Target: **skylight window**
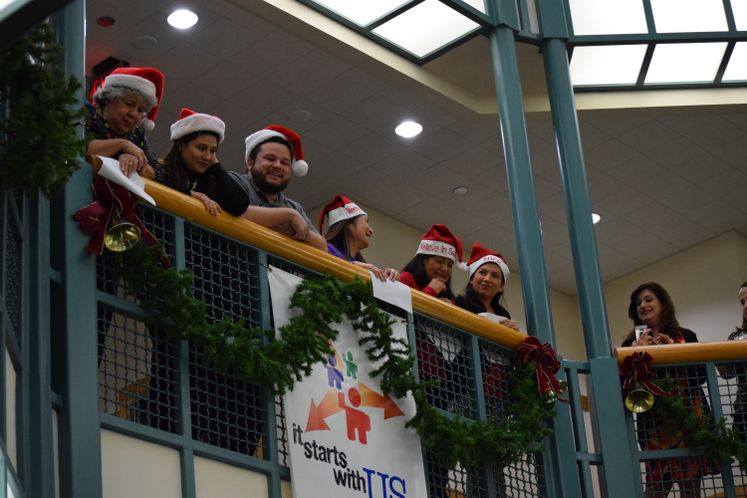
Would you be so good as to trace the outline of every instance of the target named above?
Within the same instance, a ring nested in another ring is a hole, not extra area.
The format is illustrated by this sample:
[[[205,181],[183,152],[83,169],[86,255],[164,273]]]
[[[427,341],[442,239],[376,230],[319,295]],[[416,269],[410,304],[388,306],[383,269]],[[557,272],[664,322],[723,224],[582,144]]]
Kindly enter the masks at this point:
[[[747,81],[747,42],[737,42],[731,55],[729,62],[722,78],[722,81],[726,82]]]
[[[569,0],[572,18],[574,35],[619,34],[645,33],[648,31],[642,1],[626,0]]]
[[[426,0],[373,30],[374,33],[419,57],[423,57],[479,28],[478,24],[445,5],[437,0]]]
[[[634,85],[637,81],[640,70],[646,51],[647,45],[607,45],[603,46],[589,46],[575,47],[573,53],[570,66],[571,76],[573,84],[578,86],[595,85]]]
[[[323,6],[360,26],[365,26],[407,3],[410,0],[378,0],[374,1],[368,0],[313,0],[318,4]]]
[[[721,62],[727,43],[722,41],[715,43],[694,43],[660,44],[656,46],[649,67],[644,84],[685,83],[704,83],[713,82]]]
[[[657,33],[727,31],[728,27],[723,6],[723,0],[651,0],[651,4]]]

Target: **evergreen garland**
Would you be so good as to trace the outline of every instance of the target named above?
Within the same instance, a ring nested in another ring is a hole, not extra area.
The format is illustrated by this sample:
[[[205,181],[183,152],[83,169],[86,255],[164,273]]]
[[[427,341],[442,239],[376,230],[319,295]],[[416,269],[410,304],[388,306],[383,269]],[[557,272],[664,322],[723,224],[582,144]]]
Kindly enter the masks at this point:
[[[0,97],[7,116],[0,115],[0,176],[4,182],[19,187],[29,193],[39,191],[48,196],[60,190],[79,166],[78,158],[84,154],[85,140],[77,137],[74,125],[83,116],[78,93],[81,84],[73,76],[67,77],[59,66],[61,48],[55,39],[54,34],[45,23],[35,28],[0,55]]]
[[[292,388],[295,382],[309,374],[313,365],[324,360],[337,333],[329,324],[342,322],[347,317],[360,335],[359,342],[370,360],[383,362],[371,375],[380,378],[382,391],[401,397],[411,391],[416,404],[416,415],[406,424],[418,432],[423,446],[434,450],[442,465],[453,466],[458,462],[467,467],[484,464],[516,462],[524,454],[539,450],[542,439],[551,432],[545,421],[553,415],[555,399],[538,394],[534,365],[515,360],[508,370],[507,385],[511,386],[509,412],[499,420],[475,421],[444,414],[430,404],[426,390],[428,383],[422,383],[413,376],[413,360],[409,344],[393,336],[392,317],[380,310],[368,284],[359,279],[347,284],[330,277],[305,278],[291,298],[290,306],[304,311],[282,328],[278,337],[272,332],[225,319],[215,324],[205,321],[206,304],[192,296],[193,276],[189,270],[174,270],[163,267],[163,250],[158,246],[139,245],[126,252],[112,254],[118,274],[124,279],[128,292],[140,300],[141,305],[152,312],[149,322],[163,330],[172,341],[186,340],[203,351],[207,364],[251,382],[274,387],[276,393],[281,394]]]
[[[657,396],[656,401],[652,409],[653,415],[663,422],[662,431],[669,437],[681,436],[687,447],[702,447],[707,458],[716,461],[730,460],[734,456],[743,472],[747,470],[747,443],[741,440],[738,430],[734,427],[727,427],[723,417],[717,423],[707,416],[700,416],[693,410],[687,407],[673,380],[668,376],[653,382],[670,395],[666,396]]]

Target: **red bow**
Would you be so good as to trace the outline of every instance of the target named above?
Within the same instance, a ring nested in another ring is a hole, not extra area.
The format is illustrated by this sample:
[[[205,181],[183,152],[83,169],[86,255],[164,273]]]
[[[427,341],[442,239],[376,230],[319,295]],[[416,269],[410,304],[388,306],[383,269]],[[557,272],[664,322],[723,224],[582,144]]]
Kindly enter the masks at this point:
[[[102,177],[96,177],[93,183],[93,189],[97,200],[78,210],[73,217],[80,225],[83,230],[91,236],[88,245],[88,251],[90,255],[102,253],[104,245],[104,235],[115,210],[119,212],[120,217],[136,226],[140,229],[142,241],[148,245],[155,245],[160,242],[149,232],[140,219],[135,207],[136,198],[133,193],[121,186]]]
[[[638,352],[626,357],[619,368],[619,372],[623,380],[623,396],[627,396],[636,384],[640,384],[653,394],[659,396],[668,396],[668,393],[662,389],[652,381],[653,377],[653,370],[651,366],[653,359],[649,353],[645,352]]]
[[[538,391],[541,395],[548,393],[553,396],[558,396],[561,391],[560,384],[555,375],[560,368],[560,363],[554,351],[548,342],[543,344],[534,336],[529,336],[519,345],[516,351],[518,359],[526,363],[530,361],[535,362]]]

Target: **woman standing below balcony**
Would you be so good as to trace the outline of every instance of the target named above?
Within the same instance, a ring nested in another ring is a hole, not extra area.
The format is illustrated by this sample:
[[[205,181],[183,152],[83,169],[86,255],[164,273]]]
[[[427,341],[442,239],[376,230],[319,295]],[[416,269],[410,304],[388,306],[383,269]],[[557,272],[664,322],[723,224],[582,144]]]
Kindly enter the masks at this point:
[[[747,442],[747,365],[743,363],[740,365],[725,365],[718,368],[721,377],[725,379],[730,379],[737,375],[738,378],[738,385],[732,413],[733,424],[743,441]],[[747,341],[747,280],[740,287],[738,294],[738,299],[741,307],[742,317],[741,327],[737,327],[735,331],[728,336],[728,340],[738,340]]]
[[[151,179],[157,159],[144,132],[153,129],[159,103],[163,95],[164,75],[155,68],[126,67],[116,69],[104,79],[102,86],[96,90],[93,96],[94,104],[87,103],[88,116],[85,125],[86,131],[92,138],[87,147],[88,154],[117,158],[123,173],[128,176],[134,171]]]
[[[156,165],[155,172],[155,180],[163,184],[201,201],[208,212],[214,216],[224,210],[235,216],[241,216],[248,207],[249,201],[248,197],[238,184],[232,180],[217,158],[217,151],[225,136],[225,123],[218,117],[202,113],[197,113],[187,108],[182,108],[178,120],[171,125],[170,134],[173,144],[167,156]]]
[[[665,289],[657,282],[643,283],[635,289],[631,295],[628,314],[635,326],[645,325],[645,329],[636,337],[636,329],[628,333],[621,346],[643,346],[698,342],[697,336],[693,331],[680,327],[675,315],[675,309],[671,298]],[[646,498],[666,498],[676,482],[679,487],[682,498],[693,498],[700,497],[701,480],[704,475],[716,474],[707,458],[675,458],[651,460],[646,462],[646,473],[645,494]],[[710,412],[706,397],[701,386],[705,381],[705,372],[702,367],[690,367],[686,368],[669,368],[658,373],[668,375],[675,383],[677,392],[685,401],[686,405],[700,417],[710,417]],[[665,422],[651,412],[646,412],[637,415],[638,442],[643,450],[660,450],[686,447],[681,435],[667,435],[662,430]]]
[[[365,261],[361,251],[369,247],[374,232],[369,223],[367,214],[357,205],[344,196],[338,194],[333,200],[323,207],[319,215],[318,226],[320,232],[326,238],[329,254],[330,254],[362,267],[370,271],[381,280],[398,280],[399,272],[390,268],[382,269]]]
[[[479,242],[475,242],[470,253],[470,258],[468,262],[469,280],[464,293],[456,298],[456,305],[475,314],[490,314],[486,317],[494,320],[503,325],[519,331],[518,325],[511,319],[511,314],[502,306],[504,287],[510,273],[509,269],[501,254],[490,250],[482,246]]]
[[[460,239],[454,235],[445,225],[435,224],[424,234],[417,249],[416,256],[407,263],[400,274],[399,280],[407,286],[420,290],[429,295],[444,300],[453,304],[454,300],[454,295],[450,287],[452,268],[455,263],[460,264],[462,260],[462,244]]]

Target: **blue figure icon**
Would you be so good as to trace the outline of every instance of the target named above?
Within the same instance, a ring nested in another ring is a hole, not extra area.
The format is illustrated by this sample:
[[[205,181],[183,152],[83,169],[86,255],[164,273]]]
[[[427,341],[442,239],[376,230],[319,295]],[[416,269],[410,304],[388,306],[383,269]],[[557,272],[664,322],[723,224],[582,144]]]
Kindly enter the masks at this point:
[[[335,368],[336,364],[336,360],[333,354],[327,356],[328,365],[325,365],[328,371],[328,380],[329,386],[338,389],[342,389],[343,373]]]

